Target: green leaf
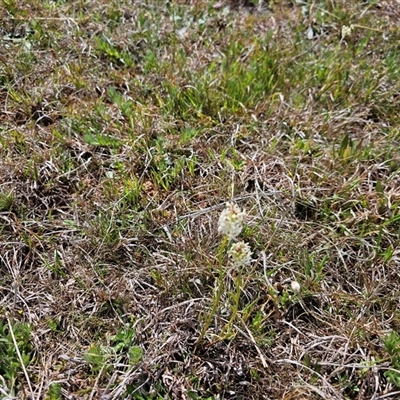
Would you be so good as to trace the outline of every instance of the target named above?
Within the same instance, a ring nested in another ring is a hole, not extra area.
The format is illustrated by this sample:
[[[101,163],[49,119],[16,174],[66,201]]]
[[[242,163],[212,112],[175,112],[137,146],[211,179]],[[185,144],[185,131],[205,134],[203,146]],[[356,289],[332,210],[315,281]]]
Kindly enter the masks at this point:
[[[132,346],[129,350],[128,354],[130,363],[132,364],[136,364],[142,360],[143,356],[143,351],[141,347],[139,346]]]
[[[384,189],[381,181],[379,179],[376,183],[375,190],[376,188],[377,193],[381,194],[382,196],[384,193]]]

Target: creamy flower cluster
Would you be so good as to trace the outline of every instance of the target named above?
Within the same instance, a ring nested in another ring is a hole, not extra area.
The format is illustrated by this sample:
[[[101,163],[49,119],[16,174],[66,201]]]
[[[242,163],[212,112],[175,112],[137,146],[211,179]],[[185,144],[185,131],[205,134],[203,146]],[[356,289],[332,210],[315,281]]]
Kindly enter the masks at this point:
[[[246,213],[240,209],[237,205],[231,202],[228,202],[225,209],[222,212],[219,219],[218,231],[224,235],[230,240],[234,240],[238,237],[242,230]],[[243,267],[249,265],[252,261],[251,257],[252,253],[249,245],[242,241],[233,243],[228,252],[228,256],[230,257],[232,264],[236,267]]]
[[[230,240],[234,240],[241,232],[245,216],[245,212],[241,211],[239,207],[235,204],[231,202],[227,202],[226,207],[222,212],[219,219],[219,224],[218,231],[224,235]]]
[[[354,25],[347,26],[343,25],[345,26],[342,26],[342,30],[341,33],[342,39],[347,38],[345,37],[350,36],[354,28]]]
[[[243,267],[251,264],[252,259],[251,257],[252,253],[249,244],[244,242],[245,241],[241,241],[234,243],[231,247],[228,252],[228,254],[232,262],[233,266],[238,267]]]

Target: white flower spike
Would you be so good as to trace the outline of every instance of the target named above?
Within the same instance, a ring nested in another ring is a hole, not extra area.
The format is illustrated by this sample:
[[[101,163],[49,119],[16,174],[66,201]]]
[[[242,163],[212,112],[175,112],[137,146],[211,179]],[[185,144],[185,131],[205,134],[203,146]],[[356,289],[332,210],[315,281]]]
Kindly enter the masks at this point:
[[[228,202],[225,209],[222,212],[220,216],[219,221],[218,231],[224,235],[230,240],[235,239],[239,235],[242,230],[245,216],[245,212],[240,210],[240,208],[235,204],[231,202]]]
[[[233,265],[236,267],[243,267],[247,266],[251,264],[252,260],[251,256],[252,254],[249,244],[242,241],[236,243],[234,243],[229,250],[228,253]]]

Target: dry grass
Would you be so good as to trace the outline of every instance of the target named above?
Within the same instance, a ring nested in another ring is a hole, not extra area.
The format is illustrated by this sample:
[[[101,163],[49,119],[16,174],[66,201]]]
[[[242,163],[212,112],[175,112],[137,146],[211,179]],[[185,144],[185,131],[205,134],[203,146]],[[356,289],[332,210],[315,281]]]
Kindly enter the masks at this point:
[[[400,397],[399,278],[399,145],[399,14],[397,2],[322,1],[318,2],[206,2],[202,0],[165,2],[107,1],[6,1],[0,9],[0,272],[0,398],[51,399],[396,399]],[[234,200],[248,215],[242,236],[252,247],[254,263],[240,272],[230,267],[217,231],[218,218],[227,200]],[[355,25],[349,37],[341,38],[342,26]],[[291,290],[291,281],[300,282],[300,294]]]

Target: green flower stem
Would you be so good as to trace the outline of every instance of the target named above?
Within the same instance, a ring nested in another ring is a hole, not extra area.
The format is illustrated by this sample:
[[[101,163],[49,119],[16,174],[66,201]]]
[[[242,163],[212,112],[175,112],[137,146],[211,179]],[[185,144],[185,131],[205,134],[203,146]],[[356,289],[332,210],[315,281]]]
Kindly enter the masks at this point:
[[[236,291],[235,295],[234,300],[235,301],[233,310],[230,318],[228,322],[223,329],[224,334],[223,337],[224,338],[229,335],[230,330],[235,321],[238,314],[240,298],[241,291],[243,279],[242,281],[242,274],[240,270],[239,269],[237,277],[235,280]]]
[[[218,287],[216,293],[214,294],[212,307],[210,312],[207,316],[202,328],[200,335],[195,344],[195,348],[203,340],[210,325],[212,320],[216,313],[218,308],[223,291],[224,273],[223,263],[225,254],[225,251],[229,241],[227,237],[224,237],[219,248],[218,258],[219,270]]]

